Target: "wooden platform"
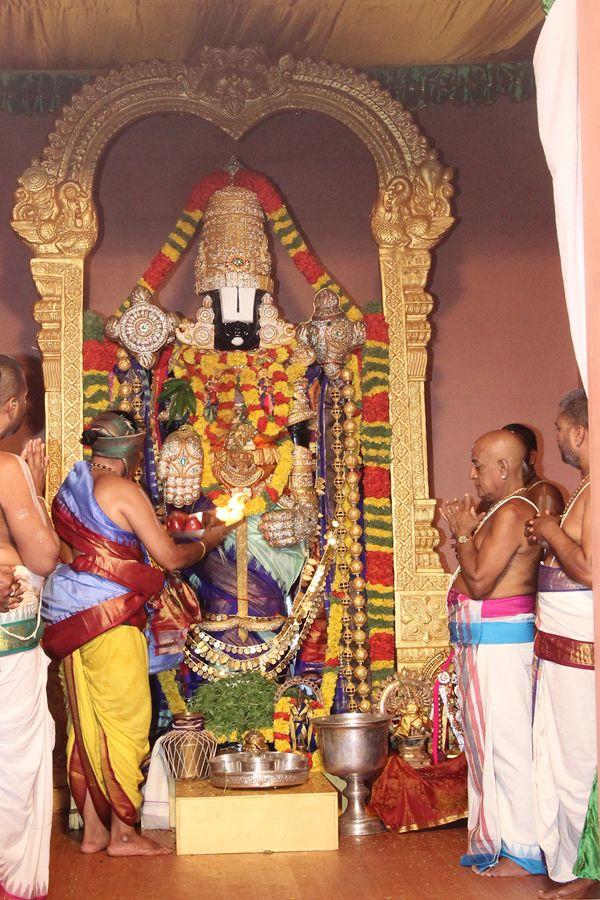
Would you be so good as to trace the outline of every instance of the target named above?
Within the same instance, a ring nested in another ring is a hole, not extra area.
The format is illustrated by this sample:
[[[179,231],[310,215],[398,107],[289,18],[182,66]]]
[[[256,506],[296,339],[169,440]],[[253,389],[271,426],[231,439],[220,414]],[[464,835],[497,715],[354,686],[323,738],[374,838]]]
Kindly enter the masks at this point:
[[[337,792],[322,774],[313,773],[304,785],[290,788],[263,790],[225,790],[214,787],[207,781],[178,782],[175,787],[174,806],[177,855],[182,855],[308,851],[329,851],[338,849],[338,807]]]

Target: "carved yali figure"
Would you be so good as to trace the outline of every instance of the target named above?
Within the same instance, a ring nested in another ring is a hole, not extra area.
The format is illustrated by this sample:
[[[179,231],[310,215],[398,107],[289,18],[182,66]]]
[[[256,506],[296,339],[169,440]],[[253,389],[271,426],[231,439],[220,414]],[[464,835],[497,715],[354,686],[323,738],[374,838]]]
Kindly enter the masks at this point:
[[[364,322],[351,322],[340,307],[340,299],[331,289],[323,288],[315,295],[313,315],[309,321],[298,326],[296,333],[298,341],[311,349],[329,379],[335,379],[344,365],[348,354],[354,349],[363,345],[366,337]]]

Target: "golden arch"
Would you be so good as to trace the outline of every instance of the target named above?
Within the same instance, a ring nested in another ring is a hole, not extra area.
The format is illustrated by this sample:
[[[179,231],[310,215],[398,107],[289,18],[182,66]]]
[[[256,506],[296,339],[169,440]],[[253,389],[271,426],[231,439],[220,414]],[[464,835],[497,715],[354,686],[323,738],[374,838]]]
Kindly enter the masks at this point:
[[[399,664],[423,665],[447,644],[443,598],[447,584],[435,548],[439,537],[431,524],[435,502],[429,498],[424,393],[432,298],[424,290],[431,264],[430,251],[453,222],[450,206],[452,194],[451,171],[443,167],[406,110],[372,79],[339,65],[284,57],[272,65],[260,48],[206,48],[200,66],[190,68],[181,63],[148,62],[110,72],[84,87],[63,110],[40,158],[20,176],[11,225],[32,250],[31,270],[40,299],[34,306],[44,373],[47,440],[51,462],[48,480],[49,497],[54,494],[67,471],[80,457],[79,437],[82,426],[82,368],[83,278],[85,258],[95,244],[99,228],[92,193],[97,164],[103,152],[122,128],[141,118],[166,111],[207,118],[237,140],[260,121],[280,111],[299,109],[326,113],[351,129],[369,149],[378,170],[379,190],[370,224],[379,249],[384,310],[389,325],[391,350],[390,405],[392,424],[392,486],[397,647]]]

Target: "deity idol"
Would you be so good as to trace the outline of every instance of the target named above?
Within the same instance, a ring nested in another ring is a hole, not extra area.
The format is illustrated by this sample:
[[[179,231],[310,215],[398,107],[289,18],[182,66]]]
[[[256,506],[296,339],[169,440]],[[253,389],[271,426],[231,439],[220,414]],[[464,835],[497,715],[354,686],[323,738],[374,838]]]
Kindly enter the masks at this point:
[[[203,681],[254,670],[273,675],[286,671],[322,607],[325,570],[317,589],[302,590],[310,582],[316,559],[322,558],[326,525],[333,507],[321,486],[326,485],[328,457],[328,385],[336,380],[349,352],[364,341],[364,328],[347,320],[333,291],[323,290],[316,295],[313,318],[297,328],[283,320],[274,301],[271,265],[264,215],[254,192],[232,183],[215,192],[206,205],[195,268],[196,292],[202,297],[195,322],[181,320],[175,327],[175,341],[163,381],[156,432],[157,468],[161,503],[229,521],[242,520],[219,548],[183,574],[201,602],[202,621],[191,630],[184,656],[188,667]],[[113,322],[111,335],[127,347],[124,323],[120,331]],[[159,373],[153,375],[155,389]]]

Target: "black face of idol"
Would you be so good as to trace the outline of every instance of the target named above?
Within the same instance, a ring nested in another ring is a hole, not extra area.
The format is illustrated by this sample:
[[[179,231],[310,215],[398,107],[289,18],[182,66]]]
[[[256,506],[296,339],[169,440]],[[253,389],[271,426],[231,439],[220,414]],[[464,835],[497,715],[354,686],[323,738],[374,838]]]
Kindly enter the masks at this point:
[[[257,290],[255,295],[252,321],[223,321],[219,291],[210,291],[213,302],[215,334],[215,350],[230,351],[235,350],[250,351],[256,349],[259,345],[259,333],[258,308],[264,291]]]

